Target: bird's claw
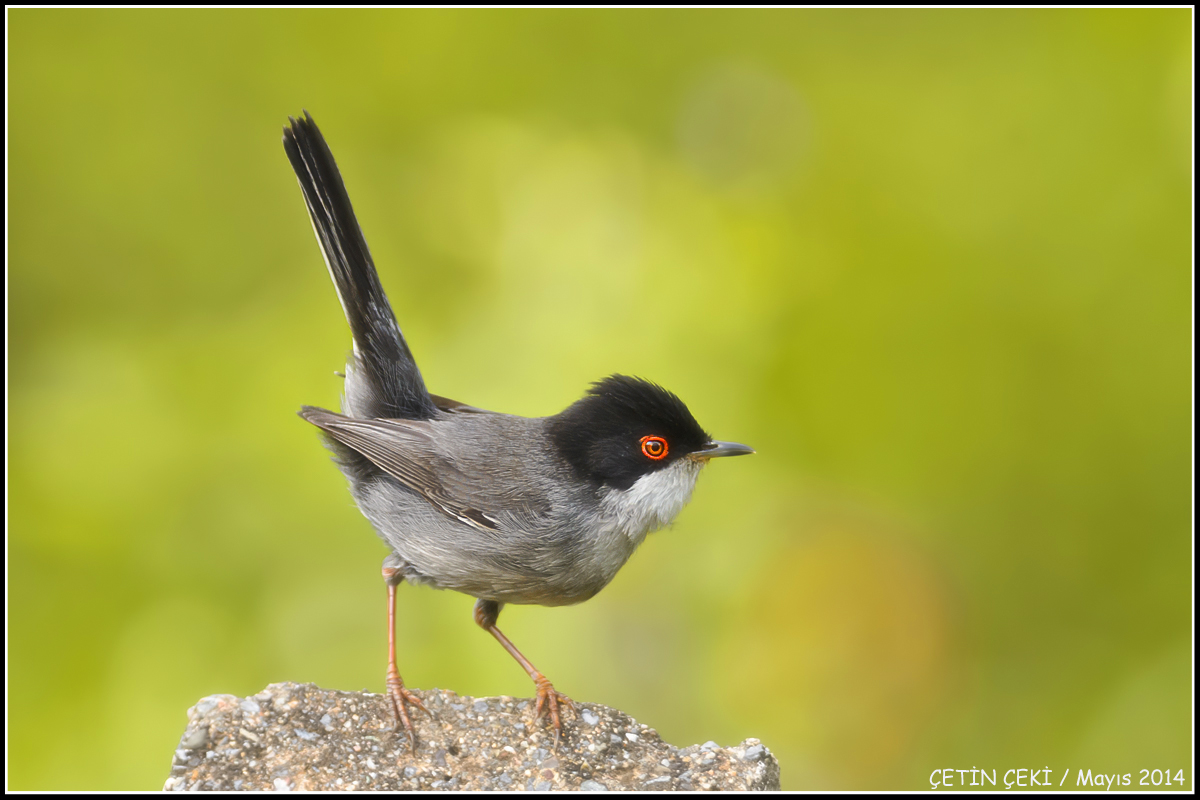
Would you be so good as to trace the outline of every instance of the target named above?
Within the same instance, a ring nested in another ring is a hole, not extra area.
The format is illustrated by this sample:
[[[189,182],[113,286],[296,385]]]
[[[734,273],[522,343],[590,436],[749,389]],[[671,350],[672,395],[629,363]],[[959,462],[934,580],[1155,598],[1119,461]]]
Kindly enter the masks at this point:
[[[543,675],[539,674],[535,679],[535,684],[537,688],[537,698],[534,713],[534,719],[536,720],[548,715],[554,728],[554,749],[557,750],[562,728],[559,710],[560,704],[567,707],[576,712],[575,704],[570,698],[554,689],[550,681]]]
[[[432,714],[417,695],[406,688],[400,680],[398,675],[389,674],[387,682],[387,688],[395,724],[393,730],[397,731],[402,727],[408,736],[412,750],[416,752],[415,732],[406,708],[406,703],[414,705],[432,717]]]

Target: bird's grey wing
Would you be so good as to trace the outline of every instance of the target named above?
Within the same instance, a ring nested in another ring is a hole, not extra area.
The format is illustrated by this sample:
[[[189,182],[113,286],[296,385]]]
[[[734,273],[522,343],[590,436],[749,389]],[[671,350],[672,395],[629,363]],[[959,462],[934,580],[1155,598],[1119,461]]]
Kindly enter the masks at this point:
[[[529,494],[516,497],[502,496],[490,490],[486,478],[465,473],[440,449],[427,421],[352,418],[306,405],[299,413],[303,418],[325,431],[336,440],[360,453],[388,474],[425,498],[440,511],[450,517],[481,530],[494,531],[498,529],[501,511],[531,514],[545,513],[544,503]]]

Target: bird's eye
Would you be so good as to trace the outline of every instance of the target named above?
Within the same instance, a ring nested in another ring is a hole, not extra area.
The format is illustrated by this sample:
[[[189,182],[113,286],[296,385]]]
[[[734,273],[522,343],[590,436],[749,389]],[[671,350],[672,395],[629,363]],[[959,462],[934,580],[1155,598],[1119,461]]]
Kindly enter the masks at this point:
[[[642,453],[647,457],[653,460],[660,460],[666,457],[668,450],[668,446],[666,440],[661,437],[655,436],[645,436],[640,439]]]

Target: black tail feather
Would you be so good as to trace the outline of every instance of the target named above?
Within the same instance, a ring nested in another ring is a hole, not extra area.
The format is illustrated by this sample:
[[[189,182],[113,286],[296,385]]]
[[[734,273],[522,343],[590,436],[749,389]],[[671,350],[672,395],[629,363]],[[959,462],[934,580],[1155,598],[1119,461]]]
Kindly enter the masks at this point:
[[[386,297],[333,156],[307,110],[301,120],[289,117],[290,126],[284,128],[283,145],[298,179],[315,232],[354,338],[357,359],[352,380],[363,382],[361,387],[346,386],[348,396],[353,393],[356,414],[363,416],[418,419],[431,418],[437,412]]]

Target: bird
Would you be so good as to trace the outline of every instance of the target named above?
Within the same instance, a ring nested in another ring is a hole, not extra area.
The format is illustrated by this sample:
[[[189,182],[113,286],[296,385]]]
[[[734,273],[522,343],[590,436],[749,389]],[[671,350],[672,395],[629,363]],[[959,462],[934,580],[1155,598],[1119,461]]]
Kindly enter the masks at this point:
[[[417,747],[408,705],[427,711],[419,696],[406,687],[397,668],[395,631],[396,589],[402,583],[452,590],[474,597],[474,621],[498,641],[532,679],[536,690],[535,721],[548,717],[557,745],[562,726],[560,710],[575,707],[496,627],[500,612],[506,604],[569,605],[587,601],[607,585],[649,533],[670,524],[689,500],[701,469],[712,459],[754,453],[747,445],[710,438],[677,395],[648,380],[615,373],[593,383],[582,397],[556,415],[531,418],[490,411],[430,393],[388,301],[332,152],[307,109],[284,128],[283,145],[301,189],[307,212],[353,338],[345,370],[340,413],[305,404],[297,414],[320,430],[360,510],[390,551],[381,568],[387,591],[388,658],[386,684],[395,730],[407,733],[412,748]]]

